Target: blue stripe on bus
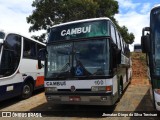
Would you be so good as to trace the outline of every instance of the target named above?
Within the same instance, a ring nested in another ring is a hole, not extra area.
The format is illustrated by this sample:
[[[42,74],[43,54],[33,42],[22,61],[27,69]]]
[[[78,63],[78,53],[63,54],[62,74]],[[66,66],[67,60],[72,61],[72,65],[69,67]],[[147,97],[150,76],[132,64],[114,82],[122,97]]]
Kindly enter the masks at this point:
[[[22,91],[23,82],[19,83],[10,84],[1,86],[0,87],[0,101],[14,97],[19,95],[23,92]],[[7,86],[13,86],[13,90],[11,91],[7,91]]]

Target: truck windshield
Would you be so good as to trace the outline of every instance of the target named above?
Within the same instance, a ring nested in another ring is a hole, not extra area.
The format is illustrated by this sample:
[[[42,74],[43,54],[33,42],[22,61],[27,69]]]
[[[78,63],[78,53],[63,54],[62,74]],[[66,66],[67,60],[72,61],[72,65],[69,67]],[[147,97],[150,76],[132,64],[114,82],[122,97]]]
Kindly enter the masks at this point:
[[[80,77],[85,76],[83,77],[94,76],[105,76],[109,75],[109,47],[108,40],[106,39],[99,39],[95,40],[89,40],[73,42],[59,44],[53,45],[48,46],[47,50],[48,52],[46,71],[46,77],[49,78],[59,78],[64,77],[62,78],[72,77]]]

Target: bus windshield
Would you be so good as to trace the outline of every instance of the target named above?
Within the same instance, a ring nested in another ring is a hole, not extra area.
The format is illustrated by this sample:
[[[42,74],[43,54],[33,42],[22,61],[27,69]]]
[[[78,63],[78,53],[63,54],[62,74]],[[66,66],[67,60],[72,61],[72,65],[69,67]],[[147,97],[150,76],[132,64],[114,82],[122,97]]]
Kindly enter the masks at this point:
[[[75,77],[80,77],[85,76],[83,77],[94,76],[105,76],[109,75],[109,47],[108,40],[106,39],[97,39],[95,40],[89,40],[73,42],[57,44],[52,46],[53,45],[48,46],[47,48],[48,54],[46,68],[46,78],[60,78],[62,77],[63,79],[70,76]]]
[[[20,61],[21,53],[21,37],[18,36],[13,34],[9,34],[7,37],[6,41],[5,39],[5,45],[4,43],[3,48],[1,54],[0,69],[0,78],[3,77],[9,76],[13,74],[17,69]]]
[[[151,13],[151,24],[152,22],[151,26],[152,32],[154,34],[151,34],[151,38],[155,41],[153,41],[154,45],[153,43],[154,47],[152,47],[156,49],[154,49],[155,57],[155,64],[156,68],[155,69],[155,73],[156,75],[160,75],[160,8],[156,9],[154,9]]]

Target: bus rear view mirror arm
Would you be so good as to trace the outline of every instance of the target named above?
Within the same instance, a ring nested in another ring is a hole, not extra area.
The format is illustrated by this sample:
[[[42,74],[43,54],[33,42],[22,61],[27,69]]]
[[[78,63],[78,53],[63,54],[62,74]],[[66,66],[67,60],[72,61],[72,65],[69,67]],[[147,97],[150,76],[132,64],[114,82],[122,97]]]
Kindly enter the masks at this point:
[[[145,32],[150,32],[150,27],[144,27],[142,30],[142,36],[144,36]]]

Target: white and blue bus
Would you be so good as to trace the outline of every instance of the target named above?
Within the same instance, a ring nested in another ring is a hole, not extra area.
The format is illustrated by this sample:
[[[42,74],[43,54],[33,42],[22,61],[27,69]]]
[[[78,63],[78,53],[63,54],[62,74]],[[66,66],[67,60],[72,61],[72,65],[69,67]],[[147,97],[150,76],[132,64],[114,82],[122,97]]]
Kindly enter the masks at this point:
[[[37,60],[37,56],[39,49],[45,48],[45,44],[37,41],[33,39],[29,38],[26,37],[17,33],[0,31],[0,101],[7,99],[12,97],[22,95],[20,96],[24,99],[29,98],[32,94],[32,92],[36,89],[44,87],[44,69],[38,69]]]
[[[130,81],[132,73],[132,70],[130,66],[130,51],[127,44],[125,43],[117,29],[113,23],[109,18],[103,17],[105,18],[97,18],[81,20],[59,24],[54,26],[50,28],[49,37],[46,45],[45,76],[45,94],[47,101],[56,104],[72,104],[95,105],[113,105],[121,96]],[[39,68],[41,67],[39,63]]]
[[[156,109],[160,111],[160,4],[152,8],[151,12],[150,13],[150,27],[147,27],[143,28],[142,33],[141,42],[142,48],[142,52],[146,53],[147,55],[147,56],[148,74],[151,85],[152,86],[150,90],[152,100],[153,100],[154,105]]]

